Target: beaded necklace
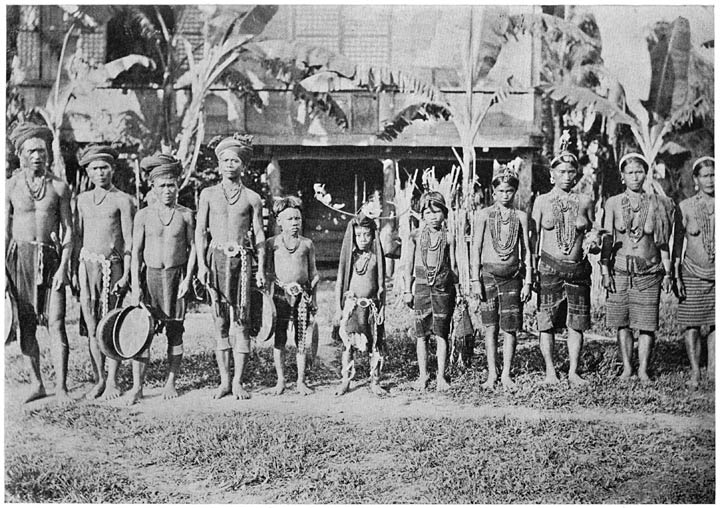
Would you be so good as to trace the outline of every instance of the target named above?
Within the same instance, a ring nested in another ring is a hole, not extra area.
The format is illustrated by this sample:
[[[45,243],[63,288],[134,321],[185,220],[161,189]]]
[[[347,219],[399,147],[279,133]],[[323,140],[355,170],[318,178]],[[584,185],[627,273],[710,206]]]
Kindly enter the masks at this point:
[[[92,197],[93,203],[96,206],[100,206],[104,201],[108,195],[108,194],[114,190],[114,186],[112,184],[109,189],[105,191],[102,197],[99,202],[97,201],[96,200],[96,196],[95,192],[92,193]]]
[[[714,230],[714,207],[700,196],[698,192],[694,201],[695,216],[699,226],[704,249],[707,254],[710,261],[714,263],[715,255]]]
[[[41,182],[37,188],[33,188],[31,184],[28,179],[27,174],[24,175],[25,183],[31,197],[34,201],[38,201],[42,200],[45,195],[46,191],[46,174],[44,171],[43,173]]]
[[[221,182],[221,186],[224,196],[226,200],[230,205],[234,205],[239,199],[242,189],[242,185],[237,185],[233,186],[229,194],[224,184]]]
[[[504,218],[502,212],[502,207],[496,204],[490,211],[489,215],[490,225],[490,229],[492,244],[494,249],[502,261],[508,260],[514,251],[518,237],[519,231],[519,220],[514,209],[510,209],[510,213]],[[508,235],[503,243],[502,239],[503,225],[508,227]]]
[[[168,227],[172,222],[175,214],[176,208],[174,207],[173,206],[172,211],[170,217],[170,218],[167,222],[163,221],[161,212],[159,207],[156,208],[158,217],[161,223],[164,227]]]
[[[300,239],[298,238],[296,243],[294,247],[292,248],[288,247],[288,246],[285,240],[285,236],[281,234],[281,242],[283,246],[289,254],[294,254],[292,253],[296,252],[299,247],[300,243]]]
[[[563,254],[568,255],[574,247],[577,233],[576,224],[579,208],[579,200],[577,196],[569,193],[563,197],[554,190],[551,202],[555,228],[557,244]]]
[[[442,263],[442,259],[439,260],[439,265],[432,268],[430,268],[427,263],[428,251],[439,251],[441,255],[444,251],[444,248],[447,241],[446,237],[447,233],[445,225],[443,223],[438,239],[435,244],[430,244],[430,228],[426,226],[423,229],[420,236],[420,243],[421,261],[426,271],[428,284],[433,285],[435,281],[439,267]]]
[[[356,275],[363,275],[367,272],[369,264],[371,257],[371,253],[366,251],[364,252],[359,252],[356,260],[354,264],[353,264]]]
[[[644,234],[644,230],[649,210],[649,201],[648,197],[645,193],[641,193],[638,201],[637,206],[633,207],[627,191],[622,195],[621,204],[625,226],[627,229],[627,235],[634,243],[638,243]],[[638,220],[637,225],[634,225],[633,219],[637,213]]]

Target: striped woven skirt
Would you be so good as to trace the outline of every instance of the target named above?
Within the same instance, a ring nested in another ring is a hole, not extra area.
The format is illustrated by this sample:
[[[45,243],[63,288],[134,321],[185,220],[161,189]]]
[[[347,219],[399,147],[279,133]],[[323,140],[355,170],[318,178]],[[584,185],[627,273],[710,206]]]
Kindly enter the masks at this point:
[[[655,331],[658,327],[659,306],[662,275],[653,274],[645,275],[636,275],[631,278],[627,273],[616,272],[614,276],[615,292],[609,293],[606,302],[606,326],[612,328],[629,328],[645,331]],[[644,288],[638,290],[638,286]]]
[[[684,275],[683,280],[686,292],[686,299],[679,304],[678,309],[678,323],[683,328],[706,326],[715,326],[715,281],[703,279],[689,275]]]

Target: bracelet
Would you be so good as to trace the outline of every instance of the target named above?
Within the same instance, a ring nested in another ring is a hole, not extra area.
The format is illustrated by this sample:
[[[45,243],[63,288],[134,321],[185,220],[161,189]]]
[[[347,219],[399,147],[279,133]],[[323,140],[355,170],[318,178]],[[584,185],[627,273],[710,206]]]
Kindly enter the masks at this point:
[[[474,279],[470,279],[470,282],[478,282],[481,280],[478,278]]]

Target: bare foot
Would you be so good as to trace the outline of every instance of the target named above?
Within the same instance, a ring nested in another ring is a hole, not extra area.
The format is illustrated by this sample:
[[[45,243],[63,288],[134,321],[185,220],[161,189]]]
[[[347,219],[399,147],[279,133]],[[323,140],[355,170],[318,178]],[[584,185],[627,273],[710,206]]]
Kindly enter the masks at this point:
[[[414,389],[419,390],[417,391],[425,392],[427,388],[428,378],[426,377],[420,377],[413,385]]]
[[[306,396],[311,394],[315,392],[310,388],[303,382],[298,382],[297,385],[297,391],[301,394],[305,396]]]
[[[74,399],[71,398],[66,390],[62,390],[58,389],[57,388],[55,396],[56,400],[59,405],[67,405],[74,402]]]
[[[179,395],[174,385],[166,385],[163,391],[163,398],[164,400],[168,400],[178,398]]]
[[[642,373],[638,372],[638,377],[640,381],[643,385],[647,385],[651,383],[652,383],[652,381],[650,377],[649,377],[647,373]]]
[[[212,398],[215,399],[219,399],[223,397],[232,393],[232,391],[230,385],[228,384],[221,383],[213,394]]]
[[[344,395],[348,391],[350,383],[350,380],[343,380],[338,388],[335,393],[336,396],[340,396]]]
[[[98,398],[102,394],[105,389],[106,384],[104,380],[92,386],[93,387],[89,392],[85,394],[85,398],[89,400],[93,400]]]
[[[104,391],[100,397],[100,400],[107,401],[115,399],[120,397],[121,393],[120,389],[116,385],[112,384],[107,384]]]
[[[130,406],[138,403],[143,397],[143,388],[133,389],[127,393],[126,398],[126,405]]]
[[[503,376],[501,380],[502,386],[507,390],[514,390],[517,388],[517,384],[508,376]]]
[[[371,382],[370,387],[371,390],[375,395],[380,396],[388,395],[388,391],[380,386],[378,382]]]
[[[275,387],[274,388],[272,393],[277,396],[283,394],[285,390],[286,386],[284,381],[282,381],[278,380]]]
[[[250,394],[243,388],[242,384],[238,380],[233,382],[232,392],[237,400],[247,400],[251,398]]]
[[[34,388],[31,392],[29,396],[26,398],[25,403],[29,403],[36,400],[43,398],[47,396],[47,394],[43,385],[39,385]]]
[[[494,377],[487,377],[489,378],[485,382],[481,384],[481,388],[482,388],[486,390],[492,390],[498,378]]]
[[[632,371],[630,370],[623,369],[623,370],[619,377],[620,380],[629,380],[632,376]]]
[[[446,391],[450,389],[450,384],[444,377],[440,377],[437,379],[437,383],[436,390],[439,392]]]
[[[543,380],[542,384],[545,385],[554,385],[559,383],[560,381],[556,374],[547,374],[545,379]]]
[[[569,383],[574,386],[583,386],[589,384],[589,382],[576,373],[568,375],[568,379]]]

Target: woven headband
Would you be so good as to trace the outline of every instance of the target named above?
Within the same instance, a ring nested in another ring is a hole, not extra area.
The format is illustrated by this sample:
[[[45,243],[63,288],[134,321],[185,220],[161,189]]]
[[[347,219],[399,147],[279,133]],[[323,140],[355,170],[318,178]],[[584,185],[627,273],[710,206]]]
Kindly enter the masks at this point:
[[[710,156],[705,156],[701,157],[695,161],[692,167],[692,171],[695,172],[696,169],[702,164],[706,162],[712,162],[712,163],[714,167],[714,157]]]
[[[646,169],[649,169],[650,165],[645,157],[641,154],[634,152],[627,154],[621,158],[618,165],[621,171],[623,170],[624,166],[629,159],[637,159],[641,161],[645,165]]]

